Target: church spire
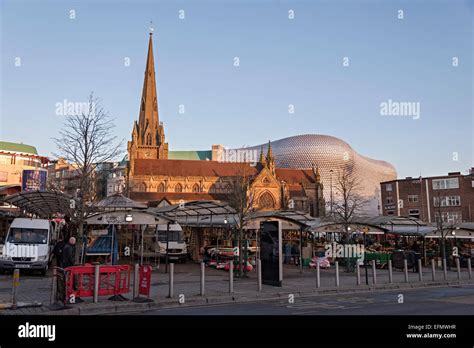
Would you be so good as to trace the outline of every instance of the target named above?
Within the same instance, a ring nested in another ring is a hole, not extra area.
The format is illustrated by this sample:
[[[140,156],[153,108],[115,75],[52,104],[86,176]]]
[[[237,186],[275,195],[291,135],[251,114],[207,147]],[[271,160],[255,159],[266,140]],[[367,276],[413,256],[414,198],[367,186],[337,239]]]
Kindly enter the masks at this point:
[[[153,34],[150,30],[149,39],[148,52],[144,80],[140,107],[139,126],[141,131],[140,135],[144,145],[148,145],[157,146],[157,133],[159,125],[159,121],[157,101],[156,85],[154,65],[153,47],[152,38]],[[149,144],[150,138],[147,138],[147,134],[151,134],[151,144]]]
[[[271,143],[269,140],[268,147],[268,148],[266,160],[266,167],[271,171],[274,176],[275,174],[275,166],[273,154],[271,144]]]
[[[136,145],[137,149],[136,158],[150,158],[166,159],[168,156],[168,145],[165,141],[164,127],[159,120],[155,73],[154,65],[153,44],[153,28],[150,26],[148,49],[141,100],[140,101],[140,107],[138,123],[135,123],[132,135],[132,142]]]
[[[265,160],[263,146],[262,144],[259,158],[259,163],[263,164],[264,166],[265,164]]]

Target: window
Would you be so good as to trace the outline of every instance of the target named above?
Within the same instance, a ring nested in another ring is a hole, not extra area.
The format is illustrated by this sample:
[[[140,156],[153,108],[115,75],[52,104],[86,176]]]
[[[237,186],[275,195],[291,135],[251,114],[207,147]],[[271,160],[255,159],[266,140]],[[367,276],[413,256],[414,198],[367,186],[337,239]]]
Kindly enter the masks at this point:
[[[418,202],[418,195],[408,195],[408,202],[412,202],[413,203]]]
[[[157,188],[157,192],[165,192],[165,188],[163,183],[160,183]]]
[[[175,192],[179,193],[183,192],[183,189],[181,184],[179,183],[175,185]]]
[[[417,209],[410,209],[409,211],[409,215],[419,215],[419,210]]]
[[[192,192],[196,193],[200,192],[200,188],[198,184],[196,184],[198,183],[194,184],[192,188]]]
[[[388,210],[387,215],[394,215],[394,211],[389,211]]]
[[[272,195],[269,192],[265,192],[260,196],[259,201],[259,209],[273,209],[275,206],[275,202]]]
[[[216,186],[217,185],[213,184],[209,187],[209,193],[216,193]]]
[[[231,193],[232,191],[232,186],[229,184],[227,184],[224,189],[224,192],[227,193]]]
[[[387,184],[385,185],[386,191],[392,191],[392,184]]]
[[[7,182],[8,180],[8,172],[1,171],[0,174],[0,182]]]
[[[389,204],[393,204],[393,197],[389,196],[391,197],[386,197],[386,203]]]
[[[443,207],[448,206],[459,206],[461,205],[461,201],[460,196],[443,196],[441,197],[434,197],[434,206],[438,207],[439,206]]]
[[[446,179],[435,179],[432,181],[432,185],[434,190],[441,189],[455,189],[459,188],[459,182],[458,178],[450,178]]]
[[[451,223],[455,224],[456,223],[460,223],[462,220],[462,216],[461,212],[441,212],[442,222]],[[440,216],[439,212],[436,212],[435,215],[435,220],[436,222],[440,222]]]

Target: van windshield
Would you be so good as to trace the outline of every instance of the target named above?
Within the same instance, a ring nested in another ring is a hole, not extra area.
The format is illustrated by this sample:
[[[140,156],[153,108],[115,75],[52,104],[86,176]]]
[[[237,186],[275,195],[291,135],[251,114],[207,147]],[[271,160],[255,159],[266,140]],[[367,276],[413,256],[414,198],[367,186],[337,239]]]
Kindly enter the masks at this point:
[[[180,231],[169,231],[168,234],[168,239],[167,236],[167,231],[158,231],[158,241],[161,242],[166,242],[167,240],[171,242],[182,242],[183,240],[182,232]]]
[[[12,243],[16,243],[47,244],[48,230],[44,229],[20,228],[10,228],[7,240],[7,242]]]

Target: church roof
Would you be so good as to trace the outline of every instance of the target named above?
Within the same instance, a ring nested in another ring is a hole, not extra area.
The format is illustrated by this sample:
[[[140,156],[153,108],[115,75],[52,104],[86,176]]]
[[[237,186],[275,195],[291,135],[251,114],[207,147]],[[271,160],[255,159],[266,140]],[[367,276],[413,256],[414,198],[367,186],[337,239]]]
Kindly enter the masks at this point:
[[[196,176],[219,177],[226,177],[248,175],[252,176],[258,174],[258,168],[251,166],[247,163],[223,162],[195,160],[176,160],[154,159],[135,159],[134,176],[145,175],[159,175],[182,176]],[[315,181],[312,170],[308,170],[281,168],[277,168],[276,173],[277,179],[285,181],[289,185],[298,185],[302,183],[314,183]]]
[[[135,159],[134,174],[135,176],[144,175],[159,175],[182,176],[206,176],[211,177],[230,176],[253,175],[257,174],[257,169],[246,163],[235,163],[211,161],[193,160],[177,160],[155,159]]]
[[[314,178],[312,170],[295,169],[283,168],[277,168],[276,173],[277,179],[285,181],[288,185],[296,184],[300,184],[301,182],[308,183],[315,183],[315,178]]]

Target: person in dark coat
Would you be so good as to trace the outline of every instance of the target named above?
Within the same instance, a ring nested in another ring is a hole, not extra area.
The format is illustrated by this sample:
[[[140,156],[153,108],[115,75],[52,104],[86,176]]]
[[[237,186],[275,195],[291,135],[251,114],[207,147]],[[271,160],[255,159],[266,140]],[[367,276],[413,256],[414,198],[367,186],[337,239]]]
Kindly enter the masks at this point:
[[[64,241],[62,237],[60,237],[60,238],[54,247],[53,252],[53,254],[56,260],[56,266],[62,268],[62,254],[66,243]]]
[[[62,254],[62,264],[63,268],[68,268],[66,267],[74,266],[75,262],[75,247],[76,239],[73,237],[71,237],[66,245],[64,246]]]

